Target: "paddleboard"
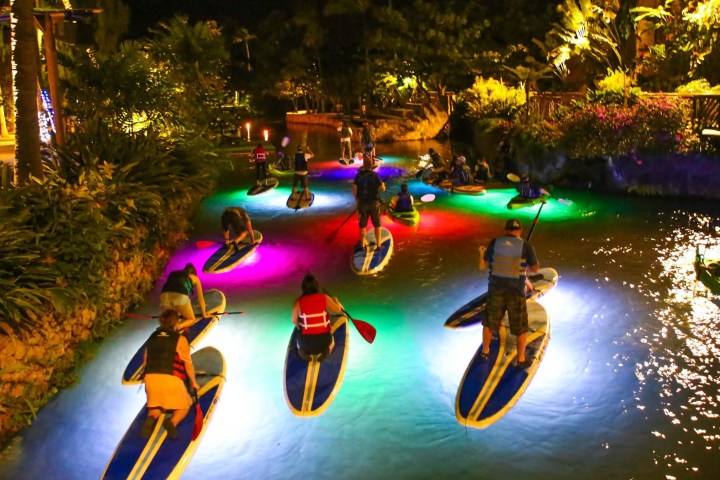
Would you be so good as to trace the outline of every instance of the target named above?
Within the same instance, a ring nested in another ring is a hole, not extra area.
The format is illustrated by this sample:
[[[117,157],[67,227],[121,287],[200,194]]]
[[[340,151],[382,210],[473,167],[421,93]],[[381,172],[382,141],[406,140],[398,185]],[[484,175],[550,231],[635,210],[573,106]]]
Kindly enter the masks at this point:
[[[363,247],[358,244],[354,247],[351,263],[352,270],[359,275],[367,275],[376,273],[382,270],[387,264],[393,252],[393,237],[387,228],[381,227],[381,238],[380,247],[375,250]],[[369,226],[366,235],[367,242],[373,247],[376,243],[374,228]]]
[[[338,161],[341,165],[346,166],[352,165],[355,163],[355,159],[353,158],[352,158],[348,160],[346,159],[339,159]]]
[[[517,356],[516,337],[509,332],[507,315],[500,326],[499,335],[494,334],[490,344],[490,353],[487,358],[481,358],[482,344],[468,366],[458,390],[455,405],[456,418],[461,424],[476,428],[485,428],[498,420],[508,412],[525,391],[532,379],[542,359],[550,334],[551,325],[546,311],[537,301],[531,301],[527,303],[529,326],[527,336],[526,359],[534,359],[528,368],[520,368],[515,365]]]
[[[219,321],[219,316],[213,314],[224,312],[226,307],[226,299],[224,294],[219,290],[212,289],[204,292],[204,297],[206,305],[206,311],[210,316],[201,319],[191,326],[187,330],[184,334],[188,340],[191,348],[195,347],[204,337]],[[122,384],[127,385],[135,385],[141,383],[143,378],[144,370],[143,364],[146,341],[137,351],[130,360],[122,376]],[[200,309],[197,299],[192,299],[193,310],[197,313]]]
[[[220,247],[208,258],[203,267],[203,273],[225,273],[235,268],[255,251],[263,240],[262,234],[258,230],[253,230],[254,234],[255,243],[250,243],[250,239],[247,235],[243,241],[236,246],[232,244],[228,246],[224,245]]]
[[[418,210],[413,206],[411,211],[398,212],[389,207],[387,211],[388,215],[395,221],[404,225],[413,226],[418,224],[420,219],[420,215]]]
[[[349,345],[349,335],[348,322],[345,316],[333,317],[333,324],[332,328],[335,344],[333,351],[320,363],[315,358],[308,362],[300,357],[297,351],[297,337],[300,333],[297,329],[293,330],[287,351],[284,374],[284,391],[287,404],[294,415],[306,417],[321,415],[334,400],[339,390],[343,380]]]
[[[196,373],[196,379],[200,387],[198,391],[198,400],[202,413],[203,427],[195,441],[192,437],[196,415],[196,406],[192,406],[188,414],[177,427],[178,438],[168,440],[166,431],[162,425],[162,421],[158,421],[150,437],[146,439],[142,437],[140,432],[147,415],[147,409],[143,406],[118,445],[102,476],[102,480],[179,479],[192,457],[208,425],[225,381],[225,362],[221,353],[213,347],[206,347],[193,354],[192,358]]]
[[[444,325],[447,328],[462,328],[480,324],[485,319],[488,293],[486,292],[477,297],[455,311],[446,321]],[[533,286],[533,290],[526,293],[528,300],[538,299],[556,285],[558,280],[558,274],[556,270],[552,268],[540,268],[537,273],[529,275],[528,278]]]
[[[439,185],[442,188],[452,193],[456,193],[468,195],[472,195],[477,196],[486,194],[486,190],[483,186],[479,185],[469,184],[471,185],[454,185],[451,181],[446,179],[440,182]]]
[[[287,207],[295,210],[307,208],[311,206],[314,202],[315,194],[310,191],[310,200],[305,199],[304,191],[300,190],[289,196],[286,203]]]
[[[277,187],[279,182],[276,178],[270,177],[263,182],[259,185],[255,184],[248,190],[247,195],[252,196],[264,193]]]
[[[531,199],[518,195],[514,197],[508,202],[507,207],[509,209],[516,209],[533,206],[538,203],[545,202],[550,198],[548,195],[543,194],[540,197]]]
[[[713,272],[718,270],[718,264],[720,264],[720,260],[706,259],[698,247],[696,249],[695,270],[697,279],[707,287],[712,293],[717,295],[720,294],[720,276],[712,274]],[[702,267],[709,267],[713,269],[712,271]]]

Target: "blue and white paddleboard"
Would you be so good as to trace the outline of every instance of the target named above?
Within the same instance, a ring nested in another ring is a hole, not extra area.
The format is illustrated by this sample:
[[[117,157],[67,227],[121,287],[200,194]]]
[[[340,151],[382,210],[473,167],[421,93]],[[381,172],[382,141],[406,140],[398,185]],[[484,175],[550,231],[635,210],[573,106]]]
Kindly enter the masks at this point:
[[[278,179],[272,177],[268,177],[262,182],[258,185],[254,185],[248,190],[247,195],[252,196],[261,194],[266,192],[275,188],[279,185]]]
[[[158,421],[150,437],[146,439],[142,437],[140,432],[148,412],[144,406],[133,421],[118,445],[102,476],[102,480],[178,479],[186,468],[199,443],[211,417],[225,381],[225,362],[221,352],[211,347],[206,347],[192,355],[197,381],[200,386],[198,393],[198,401],[201,410],[203,427],[196,439],[192,439],[197,410],[193,405],[187,416],[177,427],[178,437],[174,439],[169,439],[161,421]]]
[[[334,400],[343,380],[348,353],[349,341],[348,321],[345,316],[333,317],[333,324],[332,328],[335,344],[333,351],[321,363],[314,359],[308,362],[300,357],[297,351],[297,340],[298,330],[294,329],[288,346],[284,374],[284,391],[286,401],[293,415],[306,417],[321,415]]]
[[[204,291],[204,297],[206,304],[206,311],[210,316],[199,320],[189,328],[185,334],[191,347],[195,347],[202,339],[215,325],[219,320],[219,316],[212,314],[224,312],[226,307],[226,299],[224,294],[219,290],[212,290]],[[122,376],[122,384],[127,385],[135,385],[141,383],[144,373],[143,362],[146,343],[143,344],[130,360]],[[200,308],[197,302],[197,299],[193,299],[193,309],[197,312]]]
[[[315,194],[310,191],[310,200],[306,199],[303,190],[299,190],[289,196],[286,203],[287,207],[296,210],[307,208],[311,206],[314,202]]]
[[[379,248],[375,249],[365,248],[357,244],[354,248],[351,264],[352,270],[359,275],[365,275],[374,274],[382,270],[387,264],[392,255],[394,242],[390,231],[381,226],[380,231],[381,239],[379,243]],[[367,241],[370,246],[375,246],[376,242],[374,228],[368,225],[366,236]]]
[[[263,241],[263,236],[259,231],[253,230],[254,234],[255,244],[251,243],[249,236],[245,237],[244,241],[236,246],[231,244],[230,246],[223,245],[210,256],[203,266],[203,273],[225,273],[235,268],[253,253]]]
[[[550,334],[550,323],[546,310],[535,300],[527,302],[529,329],[527,336],[526,359],[533,359],[532,364],[526,368],[520,368],[515,365],[517,356],[516,337],[509,332],[507,315],[503,321],[498,335],[493,334],[490,346],[490,354],[484,360],[480,356],[483,350],[481,345],[468,366],[458,390],[455,405],[456,418],[461,424],[476,428],[485,428],[504,416],[525,391],[533,377],[542,359]]]
[[[480,324],[484,320],[486,313],[487,299],[488,293],[483,293],[460,308],[448,317],[444,325],[447,328],[453,329],[467,327]],[[529,275],[528,277],[534,289],[526,294],[528,300],[540,298],[557,284],[558,278],[558,274],[556,270],[552,268],[540,268],[537,273]]]

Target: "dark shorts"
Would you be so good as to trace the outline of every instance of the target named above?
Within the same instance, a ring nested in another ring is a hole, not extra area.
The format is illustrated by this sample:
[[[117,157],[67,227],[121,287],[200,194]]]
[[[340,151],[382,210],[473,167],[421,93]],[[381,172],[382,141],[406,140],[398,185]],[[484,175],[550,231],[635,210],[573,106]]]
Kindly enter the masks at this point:
[[[329,331],[328,333],[315,335],[303,335],[301,334],[297,335],[297,348],[303,353],[310,355],[322,354],[327,352],[332,342],[332,335]]]
[[[509,290],[498,290],[488,292],[486,316],[483,325],[496,332],[499,331],[500,325],[506,312],[508,314],[511,333],[516,336],[528,331],[528,317],[525,296]]]
[[[259,182],[260,181],[265,179],[267,175],[267,165],[266,161],[262,161],[264,162],[256,162],[256,178]]]
[[[368,203],[360,202],[358,205],[359,220],[359,224],[360,228],[365,228],[368,222],[368,218],[370,218],[374,227],[380,227],[381,225],[379,211],[380,202],[374,201]]]
[[[296,173],[293,178],[293,187],[299,185],[304,188],[308,186],[308,175],[300,175]]]

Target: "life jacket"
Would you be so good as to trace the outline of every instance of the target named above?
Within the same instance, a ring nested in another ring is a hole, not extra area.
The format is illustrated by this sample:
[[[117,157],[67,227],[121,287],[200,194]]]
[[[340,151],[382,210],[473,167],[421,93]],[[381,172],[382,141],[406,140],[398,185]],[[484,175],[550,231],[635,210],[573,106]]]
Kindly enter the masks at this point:
[[[378,199],[379,193],[379,184],[377,176],[374,171],[362,169],[357,174],[356,178],[357,192],[357,197],[363,201],[373,201]]]
[[[265,162],[266,158],[266,151],[262,148],[257,148],[254,153],[256,162]]]
[[[304,152],[297,152],[294,157],[295,169],[296,172],[303,171],[307,171],[308,169],[308,165],[306,157]]]
[[[324,293],[317,293],[316,294],[304,295],[299,298],[299,307],[300,311],[299,320],[302,335],[315,335],[330,332],[330,324],[326,308],[326,298]]]
[[[147,360],[144,372],[146,374],[163,374],[172,375],[177,377],[184,381],[188,378],[184,363],[180,358],[176,351],[177,345],[181,335],[178,332],[170,331],[160,327],[150,336],[146,344]]]
[[[497,277],[519,279],[524,277],[527,264],[526,259],[522,258],[522,254],[524,245],[524,240],[518,237],[505,235],[496,239],[494,243],[492,258],[491,275]]]
[[[520,196],[530,199],[539,198],[541,195],[540,189],[533,187],[529,181],[525,182],[518,183],[517,190]]]
[[[401,212],[405,212],[412,211],[413,206],[412,197],[409,193],[405,193],[401,191],[398,195],[397,201],[395,205],[395,211]]]
[[[167,280],[162,288],[162,292],[169,292],[182,294],[190,296],[193,294],[193,284],[187,273],[183,270],[177,270],[170,273]]]

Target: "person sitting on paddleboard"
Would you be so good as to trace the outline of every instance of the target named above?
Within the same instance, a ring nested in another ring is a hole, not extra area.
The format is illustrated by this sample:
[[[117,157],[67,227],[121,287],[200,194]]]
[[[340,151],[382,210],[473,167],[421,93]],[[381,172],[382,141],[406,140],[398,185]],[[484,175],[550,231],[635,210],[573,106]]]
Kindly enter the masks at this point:
[[[479,184],[483,184],[489,180],[491,175],[489,165],[486,159],[482,158],[476,166],[476,170],[473,178],[474,182]]]
[[[302,295],[294,301],[292,309],[292,321],[300,333],[297,337],[297,346],[299,355],[304,359],[309,361],[311,355],[320,355],[320,361],[332,352],[334,345],[334,339],[331,332],[332,328],[331,315],[340,315],[344,309],[337,300],[321,292],[319,283],[313,275],[307,274],[303,279],[301,285]]]
[[[372,170],[372,163],[368,158],[363,158],[363,166],[358,172],[354,180],[353,191],[359,216],[360,241],[360,245],[365,248],[369,246],[365,236],[369,216],[374,227],[376,242],[381,238],[381,224],[379,212],[380,202],[379,192],[385,190],[385,184],[376,173]],[[377,243],[374,248],[380,248]]]
[[[516,186],[519,195],[525,198],[530,199],[535,199],[540,197],[543,195],[549,195],[549,192],[543,188],[534,186],[531,182],[528,174],[523,174],[520,182]]]
[[[196,322],[196,318],[193,309],[190,298],[194,291],[197,296],[198,302],[200,306],[202,314],[202,319],[208,317],[201,282],[197,276],[197,272],[193,264],[187,263],[183,270],[178,270],[170,272],[166,281],[162,288],[160,298],[161,310],[174,310],[185,320],[179,324],[178,329],[181,331],[191,326]]]
[[[303,146],[299,146],[294,158],[294,172],[293,183],[291,192],[291,196],[295,195],[296,186],[301,186],[304,190],[305,199],[310,200],[308,177],[308,160],[312,159],[314,155],[311,151],[309,145],[303,150]]]
[[[255,242],[254,233],[250,218],[246,210],[239,207],[227,207],[224,211],[221,217],[221,224],[224,236],[225,246],[234,245],[236,248],[248,235],[253,245]],[[231,240],[230,232],[231,227],[236,237]]]
[[[434,174],[437,178],[432,182],[435,186],[447,177],[447,171],[445,163],[439,153],[436,152],[433,148],[429,148],[428,153],[432,166],[428,175],[423,175],[424,179],[430,179],[430,174]]]
[[[449,174],[449,178],[454,186],[462,186],[470,184],[470,180],[471,172],[469,166],[467,166],[464,156],[456,156],[454,158],[450,173]]]
[[[488,288],[487,313],[483,323],[483,348],[482,355],[488,356],[493,332],[498,332],[504,316],[508,315],[511,333],[517,337],[517,367],[526,368],[532,364],[532,359],[527,359],[525,354],[528,326],[528,316],[526,304],[526,271],[538,272],[539,264],[532,246],[522,238],[522,225],[517,219],[511,219],[506,222],[503,235],[492,240],[487,248],[480,246],[480,268],[485,269],[489,263],[490,269]]]
[[[407,184],[402,183],[400,192],[391,199],[390,203],[390,207],[396,212],[408,212],[412,211],[413,207],[413,198],[411,194],[409,194]]]
[[[258,145],[252,150],[251,155],[255,162],[256,168],[256,185],[260,185],[262,181],[263,183],[267,176],[267,155],[262,143],[258,143]]]
[[[172,411],[172,417],[163,419],[163,425],[169,438],[175,439],[178,435],[176,427],[186,416],[192,404],[186,383],[194,390],[200,389],[196,379],[187,338],[179,333],[179,317],[176,311],[167,309],[163,311],[159,318],[160,325],[147,341],[144,356],[144,380],[147,399],[146,404],[148,415],[141,428],[141,435],[145,438],[150,438],[158,420],[168,411]]]

